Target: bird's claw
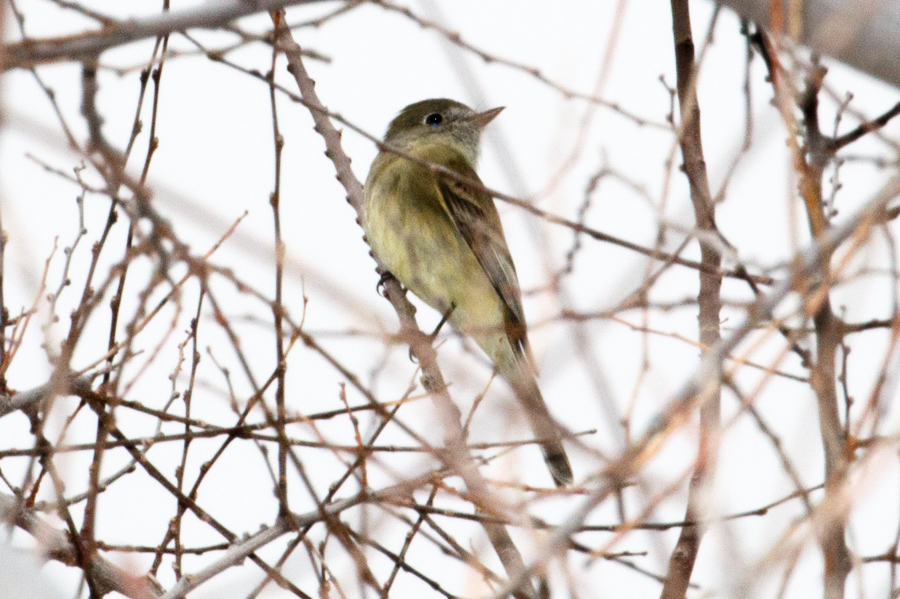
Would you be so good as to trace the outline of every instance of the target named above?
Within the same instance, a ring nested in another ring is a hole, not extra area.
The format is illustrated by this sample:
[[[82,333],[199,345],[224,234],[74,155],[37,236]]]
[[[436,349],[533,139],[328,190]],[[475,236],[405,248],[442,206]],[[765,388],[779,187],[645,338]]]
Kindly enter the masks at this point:
[[[389,271],[383,271],[380,275],[379,279],[376,285],[376,291],[381,295],[386,297],[386,293],[385,286],[388,281],[395,278]]]

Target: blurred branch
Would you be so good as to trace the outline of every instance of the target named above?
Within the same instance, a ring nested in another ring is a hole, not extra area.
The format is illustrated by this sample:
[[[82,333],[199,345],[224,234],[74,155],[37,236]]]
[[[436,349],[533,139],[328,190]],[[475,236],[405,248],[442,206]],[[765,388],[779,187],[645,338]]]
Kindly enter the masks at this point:
[[[607,108],[640,126],[647,126],[660,129],[671,130],[671,125],[667,123],[654,121],[642,117],[627,110],[617,103],[606,100],[597,96],[573,90],[549,78],[538,68],[504,58],[493,55],[479,48],[464,40],[459,32],[450,30],[433,21],[418,16],[407,7],[394,4],[388,0],[369,0],[373,3],[389,11],[403,15],[424,29],[428,29],[436,32],[441,35],[451,43],[473,54],[486,63],[499,64],[528,75],[558,92],[568,99],[578,99]]]
[[[184,597],[191,591],[197,588],[210,579],[250,557],[258,550],[284,535],[298,528],[308,527],[315,523],[326,521],[346,510],[367,501],[376,501],[384,497],[390,497],[397,493],[404,493],[411,486],[408,482],[376,492],[368,491],[361,492],[350,498],[319,506],[313,511],[303,514],[287,514],[288,518],[281,517],[270,527],[265,528],[254,535],[235,540],[226,552],[219,558],[198,572],[181,577],[178,583],[164,595],[162,599],[176,599]]]
[[[863,123],[853,130],[836,138],[828,139],[827,144],[828,150],[832,153],[854,142],[870,132],[877,131],[883,127],[892,119],[900,114],[900,102],[899,102],[879,117]]]
[[[777,39],[771,39],[764,31],[758,31],[755,38],[766,59],[777,106],[787,128],[787,138],[795,170],[799,179],[799,191],[806,211],[809,229],[813,239],[822,239],[832,227],[823,202],[822,183],[825,169],[834,156],[835,148],[830,147],[819,126],[819,95],[826,72],[824,67],[815,62],[809,69],[803,90],[799,91],[781,65]],[[811,386],[816,395],[825,463],[826,499],[840,493],[843,479],[847,476],[849,453],[845,450],[846,438],[841,424],[836,386],[837,377],[836,360],[837,349],[843,339],[843,329],[833,310],[829,292],[833,279],[830,263],[835,248],[823,253],[823,269],[821,274],[810,281],[803,287],[806,306],[805,313],[813,318],[816,343],[815,362],[809,365]],[[829,519],[824,517],[818,532],[825,562],[825,597],[832,599],[843,597],[845,580],[852,568],[850,554],[844,538],[844,525],[841,512],[834,512]],[[795,106],[801,111],[802,128],[794,115]],[[797,140],[796,130],[802,134],[803,146]]]
[[[133,19],[106,26],[97,31],[77,35],[40,39],[26,39],[6,46],[4,54],[0,55],[4,62],[0,64],[0,71],[12,68],[30,67],[42,63],[72,60],[78,61],[117,46],[149,38],[159,37],[193,28],[213,29],[225,25],[238,18],[265,11],[280,9],[286,6],[319,2],[324,0],[217,0],[205,2],[197,7],[175,12],[165,12],[141,19]]]
[[[49,557],[69,566],[79,565],[76,549],[70,539],[68,534],[55,528],[28,510],[23,509],[22,502],[10,495],[0,494],[0,519],[12,523],[31,534],[41,545]],[[165,589],[151,576],[135,576],[97,554],[93,555],[89,564],[90,575],[97,586],[98,592],[104,595],[114,590],[132,599],[148,599],[160,597]]]
[[[900,194],[900,177],[893,177],[852,216],[795,254],[793,260],[793,278],[781,282],[767,295],[759,297],[748,310],[744,321],[703,355],[696,369],[677,395],[668,403],[664,411],[655,418],[653,427],[628,447],[621,457],[604,468],[595,476],[603,482],[564,521],[539,548],[527,570],[493,596],[499,599],[532,571],[542,567],[548,558],[565,546],[570,536],[581,529],[585,520],[597,505],[620,487],[654,456],[665,440],[683,427],[697,408],[703,406],[721,388],[715,374],[721,371],[723,360],[762,322],[769,319],[790,293],[805,279],[819,275],[825,266],[824,260],[833,253],[838,246],[851,237],[865,237],[886,203]]]
[[[832,256],[828,254],[821,281],[809,289],[811,304],[807,310],[812,311],[816,342],[816,360],[811,369],[810,381],[818,401],[820,430],[825,458],[826,497],[839,495],[853,453],[845,450],[846,438],[841,422],[836,387],[837,378],[836,359],[837,350],[843,339],[840,322],[834,313],[830,297],[830,289],[833,279],[830,264]],[[818,119],[818,96],[825,74],[824,68],[814,64],[807,79],[806,88],[798,100],[803,116],[803,132],[806,148],[805,156],[799,156],[794,160],[805,165],[799,173],[812,236],[820,237],[829,226],[822,195],[822,178],[830,157],[821,134]],[[845,581],[853,566],[845,538],[843,511],[836,511],[822,522],[819,534],[825,561],[825,598],[830,599],[843,598]],[[821,297],[819,305],[815,306],[816,296]]]
[[[109,371],[110,365],[107,368],[87,375],[72,377],[62,388],[57,384],[51,382],[28,390],[19,392],[9,396],[0,395],[0,418],[18,410],[27,411],[38,409],[38,404],[46,398],[50,393],[65,395],[71,390],[89,388],[92,380],[98,376]]]
[[[900,38],[896,35],[900,28],[900,3],[889,0],[805,0],[799,3],[788,0],[715,0],[721,4],[728,6],[744,17],[774,31],[780,31],[817,52],[834,58],[900,88],[900,62],[896,58],[900,53]],[[789,16],[783,24],[772,20],[772,7],[781,5],[799,6],[799,12],[784,10]]]

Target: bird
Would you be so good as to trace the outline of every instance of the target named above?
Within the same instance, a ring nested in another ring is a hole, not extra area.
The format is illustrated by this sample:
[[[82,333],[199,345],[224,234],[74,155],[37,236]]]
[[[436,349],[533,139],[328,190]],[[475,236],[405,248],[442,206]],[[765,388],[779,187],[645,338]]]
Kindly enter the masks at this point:
[[[525,413],[556,487],[571,484],[574,474],[562,443],[564,434],[551,415],[537,383],[537,370],[529,345],[519,283],[496,206],[476,173],[481,133],[504,107],[478,112],[459,102],[443,98],[420,101],[405,107],[390,123],[383,142],[397,153],[383,148],[374,160],[365,183],[361,222],[366,238],[380,264],[407,289],[444,316],[454,329],[471,337],[490,359],[495,369],[512,388]],[[440,166],[464,179],[456,180],[408,157]]]

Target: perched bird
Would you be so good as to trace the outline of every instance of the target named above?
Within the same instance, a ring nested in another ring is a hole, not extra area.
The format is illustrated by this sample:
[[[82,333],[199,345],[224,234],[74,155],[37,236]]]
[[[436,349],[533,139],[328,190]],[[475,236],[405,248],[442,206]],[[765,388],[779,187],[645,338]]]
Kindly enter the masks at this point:
[[[389,151],[381,151],[372,164],[366,183],[362,222],[367,239],[379,261],[409,290],[448,318],[453,327],[474,339],[515,392],[538,440],[556,486],[568,485],[574,477],[563,447],[561,431],[550,415],[536,381],[536,372],[529,347],[518,279],[493,199],[484,192],[475,170],[483,128],[499,114],[502,108],[479,112],[451,99],[431,99],[409,105],[391,122],[383,141],[405,155],[439,165],[458,174],[475,185],[466,184],[435,172],[421,164]]]

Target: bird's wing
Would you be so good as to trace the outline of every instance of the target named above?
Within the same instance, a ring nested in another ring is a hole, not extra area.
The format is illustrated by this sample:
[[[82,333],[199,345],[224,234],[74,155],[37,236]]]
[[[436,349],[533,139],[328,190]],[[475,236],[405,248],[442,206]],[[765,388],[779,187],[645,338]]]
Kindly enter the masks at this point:
[[[508,336],[513,347],[519,355],[531,360],[517,274],[504,236],[500,218],[492,198],[481,190],[452,179],[437,175],[438,183],[445,206],[455,226],[472,251],[485,274],[503,302],[506,309],[505,322]],[[482,185],[478,175],[461,156],[456,160],[451,160],[447,166],[478,185]]]

